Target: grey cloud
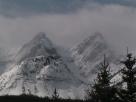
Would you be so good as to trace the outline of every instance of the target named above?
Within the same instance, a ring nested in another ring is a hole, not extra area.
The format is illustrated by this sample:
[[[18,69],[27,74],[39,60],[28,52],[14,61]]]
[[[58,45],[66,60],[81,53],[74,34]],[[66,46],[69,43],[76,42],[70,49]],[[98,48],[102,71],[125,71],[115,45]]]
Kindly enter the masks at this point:
[[[104,5],[110,4],[112,4],[110,5],[115,4],[123,6],[136,7],[136,1],[134,0],[93,0],[93,2],[97,2]]]
[[[117,47],[117,50],[121,50],[126,48],[126,46],[130,46],[129,47],[134,49],[134,51],[136,47],[135,42],[136,34],[136,9],[123,6],[115,5],[108,5],[104,6],[100,6],[90,10],[84,8],[79,11],[75,13],[69,14],[45,14],[32,16],[23,18],[18,17],[13,19],[0,16],[0,45],[2,45],[7,46],[11,48],[14,47],[19,47],[30,40],[33,36],[39,32],[46,32],[53,42],[59,45],[61,45],[67,47],[71,47],[77,43],[83,40],[83,39],[97,31],[101,32],[103,34],[110,44]]]
[[[0,13],[3,15],[11,17],[14,16],[14,17],[19,16],[33,15],[37,14],[52,13],[66,13],[73,12],[84,6],[88,0],[4,0],[0,0]],[[92,0],[89,0],[90,1]]]
[[[0,14],[5,16],[8,17],[18,17],[31,16],[39,14],[57,14],[74,13],[81,9],[82,8],[87,8],[87,6],[89,10],[91,4],[91,6],[95,3],[101,5],[119,5],[132,7],[136,7],[136,1],[134,0],[0,0]]]

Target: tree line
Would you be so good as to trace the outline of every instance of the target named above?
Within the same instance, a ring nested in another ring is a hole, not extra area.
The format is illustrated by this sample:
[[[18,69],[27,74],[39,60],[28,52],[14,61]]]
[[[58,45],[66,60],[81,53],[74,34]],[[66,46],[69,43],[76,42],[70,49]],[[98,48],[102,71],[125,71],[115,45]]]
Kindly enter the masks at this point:
[[[12,102],[10,101],[17,102],[55,102],[136,102],[136,60],[131,53],[128,53],[126,56],[125,60],[119,62],[123,65],[123,68],[117,73],[112,74],[110,66],[106,58],[106,56],[104,56],[104,60],[103,61],[99,66],[99,71],[98,71],[96,79],[94,80],[94,84],[91,84],[88,91],[87,92],[86,91],[87,95],[86,99],[82,100],[67,99],[63,99],[59,97],[59,92],[55,88],[52,97],[50,98],[47,97],[41,98],[34,96],[30,95],[12,96],[0,96],[0,101],[3,102]],[[119,74],[120,72],[121,80],[118,82],[112,82],[111,80],[115,75]]]
[[[88,92],[88,100],[90,100],[90,102],[136,102],[136,64],[136,59],[131,55],[133,54],[129,53],[126,55],[126,59],[124,61],[120,61],[123,66],[123,67],[120,72],[120,77],[121,75],[122,80],[119,81],[121,82],[115,83],[111,82],[111,76],[112,76],[109,64],[106,60],[106,57],[104,57],[104,59],[103,63],[100,64],[99,73],[98,71],[97,77],[94,82],[94,83],[91,87],[91,88]]]

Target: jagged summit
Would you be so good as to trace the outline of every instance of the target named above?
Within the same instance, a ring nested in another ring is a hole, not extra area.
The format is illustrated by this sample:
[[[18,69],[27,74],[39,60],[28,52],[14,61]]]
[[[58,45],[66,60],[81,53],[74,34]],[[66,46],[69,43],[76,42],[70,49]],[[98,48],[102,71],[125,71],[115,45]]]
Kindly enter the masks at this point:
[[[84,41],[88,42],[86,41],[91,41],[89,42],[96,40],[100,42],[100,41],[104,42],[105,40],[103,34],[99,33],[100,32],[95,32],[94,34],[89,36],[89,37],[84,40]]]
[[[57,53],[59,48],[53,45],[53,44],[50,40],[44,33],[39,33],[29,42],[24,45],[20,50],[15,58],[16,62],[12,67],[0,76],[0,95],[11,95],[30,94],[40,96],[51,96],[53,91],[55,88],[59,89],[61,93],[60,94],[61,97],[66,97],[70,95],[71,93],[70,97],[74,97],[74,93],[71,88],[78,89],[78,86],[79,88],[81,84],[83,84],[82,80],[70,70],[76,68],[74,67],[67,62],[68,63],[65,62],[63,57]]]
[[[37,38],[46,38],[46,33],[44,32],[40,32],[34,37]]]
[[[89,36],[87,39],[90,40],[88,39],[92,40],[95,39],[99,39],[99,41],[104,40],[103,34],[102,34],[99,32],[95,32],[94,34]]]
[[[96,48],[100,49],[101,48],[106,48],[107,46],[107,44],[102,34],[97,32],[97,33],[94,34],[90,36],[85,39],[80,43],[76,46],[72,48],[72,51],[74,51],[74,50],[78,52],[80,54],[81,54],[87,49],[89,49],[96,50]],[[94,47],[95,49],[93,49]]]
[[[45,40],[49,40],[49,39],[46,34],[47,33],[42,32],[38,32],[40,33],[36,34],[34,38],[32,40],[34,41],[43,40],[47,39]]]
[[[49,38],[47,37],[45,33],[41,32],[37,34],[31,41],[27,43],[21,48],[16,57],[15,60],[18,64],[19,61],[19,63],[25,59],[28,58],[39,56],[46,56],[53,55],[57,55],[57,54],[56,50],[53,44]]]
[[[103,36],[101,33],[95,33],[95,34],[90,36],[84,40],[76,46],[71,50],[72,52],[72,56],[75,60],[75,64],[79,66],[80,73],[83,77],[90,78],[89,80],[92,80],[91,77],[92,79],[94,74],[95,76],[98,69],[98,65],[103,61],[103,56],[106,55],[109,62],[111,62],[115,60],[114,56],[114,52],[112,51],[111,50],[110,46],[108,45]]]
[[[94,35],[91,36],[99,37],[103,39],[104,39],[103,34],[99,32],[95,32]]]
[[[95,34],[88,37],[76,46],[70,51],[63,49],[59,48],[59,47],[54,45],[51,40],[47,37],[45,33],[41,32],[40,32],[30,41],[23,46],[17,54],[15,58],[16,63],[12,64],[14,65],[9,67],[12,67],[0,76],[0,95],[9,95],[30,94],[40,96],[52,96],[52,92],[55,88],[59,90],[60,97],[64,98],[71,97],[71,98],[80,97],[78,98],[84,97],[84,93],[81,93],[86,89],[88,84],[90,84],[90,82],[94,80],[96,73],[98,70],[98,66],[103,60],[104,54],[106,54],[107,60],[113,62],[111,61],[115,59],[111,50],[110,51],[110,47],[105,40],[102,34],[100,33],[95,33]],[[70,54],[72,54],[72,58],[71,56]]]
[[[46,35],[44,32],[39,32],[31,41],[24,45],[32,44],[31,45],[37,44],[36,45],[40,44],[45,46],[49,48],[52,48],[53,46],[53,45],[51,41]]]

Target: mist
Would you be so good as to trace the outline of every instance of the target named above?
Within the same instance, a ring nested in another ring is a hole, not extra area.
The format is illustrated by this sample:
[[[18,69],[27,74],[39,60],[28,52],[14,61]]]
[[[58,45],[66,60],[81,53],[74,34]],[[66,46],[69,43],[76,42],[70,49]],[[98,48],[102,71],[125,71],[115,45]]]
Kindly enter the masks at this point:
[[[19,48],[24,44],[30,40],[39,32],[45,32],[47,35],[55,44],[60,45],[67,48],[70,48],[79,43],[87,37],[95,33],[95,32],[99,32],[103,34],[105,38],[111,46],[114,46],[117,50],[122,52],[128,46],[130,50],[135,50],[136,48],[136,10],[135,8],[121,5],[114,5],[116,4],[110,5],[102,5],[94,4],[93,7],[84,6],[84,7],[79,9],[75,12],[69,13],[43,13],[26,16],[12,17],[7,17],[3,15],[0,15],[0,46],[9,49]]]

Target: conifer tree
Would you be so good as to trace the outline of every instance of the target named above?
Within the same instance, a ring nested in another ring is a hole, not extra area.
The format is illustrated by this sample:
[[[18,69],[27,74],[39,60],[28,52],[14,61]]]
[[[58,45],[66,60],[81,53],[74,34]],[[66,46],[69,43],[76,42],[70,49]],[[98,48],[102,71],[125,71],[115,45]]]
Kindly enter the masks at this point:
[[[100,67],[99,72],[95,81],[95,83],[92,88],[91,91],[90,93],[89,91],[89,95],[91,98],[91,102],[114,102],[115,92],[115,91],[114,87],[111,87],[110,84],[111,84],[110,82],[111,76],[109,64],[106,60],[105,56],[104,55],[104,59],[103,63],[100,64]]]
[[[121,99],[123,102],[136,102],[136,76],[133,70],[134,70],[134,67],[136,63],[136,59],[134,57],[133,58],[131,53],[130,53],[127,54],[127,59],[124,61],[121,62],[125,65],[123,66],[125,66],[122,71],[122,78],[124,83],[125,83],[123,88],[122,89],[120,93]]]
[[[59,94],[56,88],[55,87],[52,97],[52,99],[55,100],[59,99]]]

